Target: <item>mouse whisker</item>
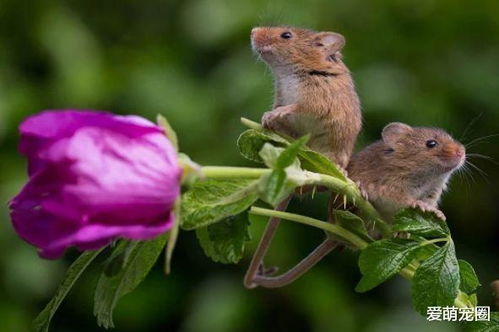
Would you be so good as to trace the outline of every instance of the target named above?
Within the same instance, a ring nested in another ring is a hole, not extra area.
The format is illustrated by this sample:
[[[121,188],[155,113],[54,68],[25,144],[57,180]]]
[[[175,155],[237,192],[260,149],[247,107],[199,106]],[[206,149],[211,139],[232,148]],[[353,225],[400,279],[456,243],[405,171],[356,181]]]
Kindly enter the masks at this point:
[[[487,183],[490,183],[488,178],[487,173],[474,164],[469,161],[466,161],[466,164],[473,168],[475,170],[485,179]]]
[[[463,132],[463,133],[459,139],[459,141],[463,141],[466,140],[467,137],[466,137],[469,132],[476,122],[480,119],[483,114],[483,112],[481,112],[470,121]]]
[[[468,149],[473,146],[480,142],[481,142],[487,139],[499,136],[499,134],[493,134],[485,136],[476,138],[469,142],[463,145]]]
[[[466,162],[465,166],[464,170],[465,170],[467,176],[470,178],[472,183],[476,183],[477,182],[473,174],[474,169],[471,168],[468,162],[467,164]]]
[[[484,159],[491,162],[496,165],[499,165],[499,163],[496,161],[491,157],[486,155],[475,153],[469,153],[466,155],[468,159],[468,157],[475,158],[479,158]]]
[[[467,175],[461,167],[456,173],[456,174],[463,182],[465,186],[467,193],[470,187],[469,178],[468,180]]]
[[[458,169],[456,173],[462,178],[468,190],[471,190],[471,184],[475,181],[468,166],[469,165],[464,164],[461,168]]]

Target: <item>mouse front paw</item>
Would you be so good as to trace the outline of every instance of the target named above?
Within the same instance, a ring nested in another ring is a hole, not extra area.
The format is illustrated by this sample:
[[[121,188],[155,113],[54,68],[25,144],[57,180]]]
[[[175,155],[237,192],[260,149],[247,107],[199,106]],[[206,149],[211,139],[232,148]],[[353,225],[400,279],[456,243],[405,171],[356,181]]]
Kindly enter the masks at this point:
[[[263,114],[261,122],[262,122],[262,126],[266,129],[272,130],[275,131],[276,118],[279,116],[274,112],[272,111],[268,111]]]
[[[290,104],[292,105],[280,106],[270,111],[264,113],[262,119],[262,124],[264,128],[276,131],[279,131],[283,129],[290,129],[291,122],[294,115],[297,109],[297,104]]]
[[[411,207],[420,209],[420,211],[433,213],[437,218],[442,220],[443,221],[447,220],[443,212],[437,208],[429,204],[422,201],[415,201],[411,206]]]

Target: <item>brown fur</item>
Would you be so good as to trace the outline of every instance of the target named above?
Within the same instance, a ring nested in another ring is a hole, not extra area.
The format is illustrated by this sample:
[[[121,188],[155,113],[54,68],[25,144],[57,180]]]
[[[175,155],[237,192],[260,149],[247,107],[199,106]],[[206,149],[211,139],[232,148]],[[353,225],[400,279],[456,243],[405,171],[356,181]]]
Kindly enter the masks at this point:
[[[361,118],[360,103],[349,71],[342,61],[341,50],[345,42],[343,36],[330,32],[316,32],[311,30],[286,27],[266,27],[253,29],[251,37],[253,48],[272,70],[275,78],[275,98],[273,110],[264,114],[262,121],[265,127],[295,137],[311,134],[311,138],[308,144],[310,148],[325,154],[333,161],[345,168],[351,155],[358,134],[361,128]],[[287,40],[281,37],[282,32],[290,32],[293,36]]]
[[[441,212],[437,210],[439,200],[451,174],[463,164],[465,159],[465,148],[444,131],[436,128],[414,127],[399,123],[393,123],[386,126],[382,133],[383,139],[372,144],[353,156],[347,168],[350,178],[359,183],[371,202],[387,219],[391,219],[394,213],[401,208],[412,206],[417,206],[425,210],[436,212],[440,218]],[[437,146],[429,149],[426,145],[427,140],[434,140],[438,142]]]

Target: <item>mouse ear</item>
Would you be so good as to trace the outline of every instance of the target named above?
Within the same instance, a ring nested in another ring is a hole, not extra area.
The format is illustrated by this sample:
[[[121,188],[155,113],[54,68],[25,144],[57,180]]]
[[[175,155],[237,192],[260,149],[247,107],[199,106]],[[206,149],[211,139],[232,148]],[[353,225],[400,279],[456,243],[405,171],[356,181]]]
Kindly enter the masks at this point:
[[[321,44],[328,48],[332,54],[339,51],[344,47],[345,43],[345,39],[341,34],[330,32],[320,32],[322,33],[318,33],[315,40],[317,44]]]
[[[412,127],[408,125],[398,122],[394,122],[385,126],[382,132],[382,138],[385,143],[391,143],[396,141],[400,136],[409,132],[412,131]]]

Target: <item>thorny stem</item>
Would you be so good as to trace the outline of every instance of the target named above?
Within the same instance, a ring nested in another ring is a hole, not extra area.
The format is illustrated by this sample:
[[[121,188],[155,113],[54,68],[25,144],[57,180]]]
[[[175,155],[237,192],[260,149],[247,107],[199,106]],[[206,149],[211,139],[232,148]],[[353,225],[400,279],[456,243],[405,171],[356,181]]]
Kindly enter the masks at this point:
[[[354,182],[349,179],[345,182],[341,180],[331,176],[323,174],[319,174],[321,178],[322,184],[339,193],[344,195],[354,203],[368,219],[375,222],[375,226],[385,235],[390,234],[390,229],[382,219],[376,209],[366,200],[362,196],[359,189],[357,187]],[[241,119],[241,123],[250,129],[259,130],[264,130],[261,124],[243,117]],[[285,135],[277,134],[286,139],[291,139]],[[329,182],[330,186],[327,185]]]
[[[382,221],[378,212],[368,201],[363,198],[359,190],[351,180],[347,182],[329,175],[315,173],[307,171],[303,171],[308,178],[305,184],[312,185],[324,186],[347,197],[351,201],[360,209],[362,213],[369,217],[370,220],[376,221],[376,227],[385,235],[390,233],[389,227]],[[271,172],[271,169],[259,168],[237,167],[213,166],[206,166],[201,168],[201,173],[208,178],[258,178]]]
[[[326,186],[334,191],[344,195],[357,206],[360,210],[368,219],[376,222],[376,227],[385,235],[391,234],[391,229],[381,218],[376,209],[366,200],[362,196],[356,185],[350,180],[345,181],[328,175],[303,171],[310,176],[306,184]],[[337,235],[347,240],[361,250],[367,247],[368,243],[356,235],[341,227],[312,218],[285,212],[252,207],[250,213],[272,217],[281,218],[301,223],[318,228]],[[235,167],[213,166],[206,166],[201,168],[201,173],[208,178],[253,178],[257,179],[264,175],[269,174],[272,170],[264,168]],[[399,272],[400,275],[409,280],[413,279],[415,272],[419,265],[419,262],[413,261]],[[459,290],[458,295],[453,303],[457,307],[473,307],[466,294]],[[262,130],[262,125],[242,117],[241,122],[251,129]],[[448,238],[437,239],[425,241],[422,245],[427,245],[448,240]]]

